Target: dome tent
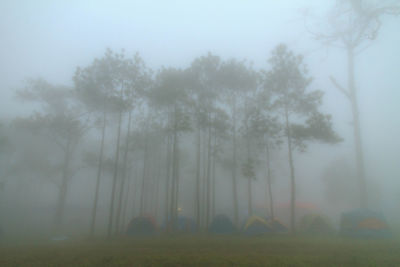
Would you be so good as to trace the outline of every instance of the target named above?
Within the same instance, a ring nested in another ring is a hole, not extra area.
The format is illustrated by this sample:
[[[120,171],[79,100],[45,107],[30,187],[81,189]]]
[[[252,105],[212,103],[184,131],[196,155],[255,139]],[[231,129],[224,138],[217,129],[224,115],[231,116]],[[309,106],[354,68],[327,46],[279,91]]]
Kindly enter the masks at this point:
[[[236,230],[236,228],[232,222],[227,215],[221,214],[217,215],[216,215],[213,220],[209,226],[208,230],[210,233],[219,234],[230,234],[235,232]]]
[[[140,235],[150,235],[155,233],[157,228],[156,225],[154,218],[147,216],[143,216],[139,217],[136,217],[132,219],[128,225],[127,230],[127,234],[131,236]]]
[[[374,238],[387,238],[392,236],[389,225],[387,223],[382,213],[373,211],[366,209],[358,209],[346,213],[342,213],[341,217],[340,232],[341,235],[351,237]]]
[[[276,233],[285,233],[289,231],[288,227],[278,219],[277,218],[271,219],[272,218],[267,218],[266,220],[272,228],[273,232]]]
[[[271,225],[264,219],[260,217],[253,215],[247,219],[243,228],[243,233],[247,235],[259,235],[267,233],[272,233],[273,229]]]
[[[192,218],[184,216],[179,216],[177,217],[176,226],[176,230],[179,232],[195,232],[197,229],[197,225],[195,221]],[[171,226],[172,222],[170,218],[166,223],[163,224],[162,228],[165,228],[163,229],[168,230],[172,228]]]
[[[325,216],[318,214],[307,214],[302,217],[302,218],[300,222],[300,230],[305,233],[312,234],[332,234],[334,231],[334,229],[327,218]]]

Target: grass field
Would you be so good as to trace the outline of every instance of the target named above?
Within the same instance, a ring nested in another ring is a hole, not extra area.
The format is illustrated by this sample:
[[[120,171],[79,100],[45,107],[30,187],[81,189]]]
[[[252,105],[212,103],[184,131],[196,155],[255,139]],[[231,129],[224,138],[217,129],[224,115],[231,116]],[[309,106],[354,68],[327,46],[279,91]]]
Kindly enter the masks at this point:
[[[4,244],[0,246],[0,266],[400,266],[400,240],[354,240],[337,238],[299,237],[295,238],[284,236],[273,237],[213,236],[165,236],[161,237],[132,239],[117,239],[110,241],[65,241],[56,243],[46,242],[37,242],[9,245]]]

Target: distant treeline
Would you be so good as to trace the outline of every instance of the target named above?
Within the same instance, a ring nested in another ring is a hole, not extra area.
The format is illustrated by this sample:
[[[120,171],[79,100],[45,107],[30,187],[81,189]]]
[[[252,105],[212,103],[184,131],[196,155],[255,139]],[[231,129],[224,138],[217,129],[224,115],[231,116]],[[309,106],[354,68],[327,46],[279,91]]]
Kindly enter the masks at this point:
[[[94,60],[89,66],[76,68],[73,87],[53,85],[42,79],[30,79],[23,88],[16,92],[19,99],[35,103],[35,112],[29,117],[15,119],[13,124],[19,132],[11,136],[2,128],[1,146],[15,159],[6,167],[8,176],[47,177],[54,180],[58,188],[54,226],[61,229],[64,218],[64,210],[72,177],[83,171],[94,180],[92,207],[89,233],[93,236],[99,205],[103,177],[111,177],[111,183],[105,183],[110,194],[107,232],[108,236],[120,233],[125,229],[127,220],[134,214],[159,216],[162,212],[165,222],[169,221],[173,232],[180,208],[178,203],[193,202],[193,213],[199,230],[206,230],[216,212],[217,198],[216,181],[222,173],[229,178],[232,187],[222,189],[231,192],[232,217],[235,224],[240,225],[239,201],[246,201],[249,215],[253,214],[252,182],[256,179],[266,179],[267,186],[265,192],[268,198],[269,216],[274,218],[272,157],[281,149],[287,156],[287,167],[290,174],[291,230],[295,232],[295,174],[293,153],[306,151],[308,142],[338,143],[342,139],[332,130],[331,116],[320,111],[323,95],[322,91],[312,90],[312,81],[302,57],[289,50],[285,45],[278,45],[271,53],[266,69],[256,70],[248,62],[235,59],[224,60],[210,53],[194,59],[189,67],[182,69],[163,67],[156,71],[149,69],[138,53],[128,58],[124,52],[117,53],[108,49],[102,57]],[[238,178],[245,178],[247,182],[247,199],[238,199]],[[192,179],[194,188],[181,188],[182,168],[186,168],[184,180]],[[182,190],[191,190],[188,194],[193,199],[182,199]],[[29,137],[29,145],[22,141]],[[128,210],[131,206],[139,210]]]

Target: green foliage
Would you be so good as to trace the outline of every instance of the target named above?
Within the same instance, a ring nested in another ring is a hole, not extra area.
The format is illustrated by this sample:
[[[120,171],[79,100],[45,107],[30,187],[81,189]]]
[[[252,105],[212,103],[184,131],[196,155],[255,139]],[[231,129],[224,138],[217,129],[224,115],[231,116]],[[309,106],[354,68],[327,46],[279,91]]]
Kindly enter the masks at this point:
[[[252,158],[248,158],[242,165],[242,173],[244,177],[248,179],[252,179],[254,180],[256,179],[255,166],[254,161]]]
[[[235,59],[231,59],[226,61],[221,65],[219,79],[219,84],[224,90],[227,94],[234,94],[243,93],[250,90],[254,89],[257,85],[257,73],[252,70],[251,66],[247,66],[246,61],[238,61]]]
[[[291,126],[291,131],[295,139],[305,140],[310,141],[318,141],[333,144],[343,141],[332,128],[331,117],[330,115],[326,115],[319,113],[313,113],[307,120],[305,125],[293,124]]]
[[[78,67],[73,78],[75,85],[78,97],[86,106],[89,110],[98,111],[115,111],[132,109],[135,104],[140,104],[142,97],[151,84],[151,73],[146,67],[140,55],[136,53],[133,58],[126,58],[123,50],[121,53],[116,53],[108,48],[103,57],[99,59],[95,59],[92,64],[85,68]]]
[[[308,71],[301,55],[296,55],[286,47],[286,45],[280,44],[273,51],[269,62],[272,66],[271,71],[265,73],[265,88],[270,91],[271,97],[271,108],[277,111],[280,115],[283,121],[284,129],[284,135],[291,139],[298,150],[303,151],[306,149],[305,141],[317,141],[334,144],[343,140],[332,130],[331,116],[320,112],[319,107],[322,103],[323,94],[320,90],[308,91],[312,78],[308,77]]]

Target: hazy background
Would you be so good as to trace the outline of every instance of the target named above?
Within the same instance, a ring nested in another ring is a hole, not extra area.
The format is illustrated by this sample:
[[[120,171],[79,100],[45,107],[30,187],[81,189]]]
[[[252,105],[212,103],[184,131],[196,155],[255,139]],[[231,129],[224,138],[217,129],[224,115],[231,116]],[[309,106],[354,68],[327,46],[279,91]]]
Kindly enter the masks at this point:
[[[350,105],[346,99],[329,81],[329,76],[334,75],[341,84],[346,82],[346,57],[344,50],[323,46],[313,40],[304,27],[304,10],[310,10],[321,18],[331,5],[331,1],[312,0],[252,1],[227,0],[215,1],[59,1],[20,1],[2,0],[0,7],[0,118],[5,119],[28,113],[29,109],[14,99],[15,89],[21,87],[26,77],[42,77],[52,83],[72,85],[72,77],[77,66],[88,66],[95,57],[101,57],[107,47],[117,51],[125,49],[129,56],[138,50],[149,67],[156,69],[162,66],[187,67],[194,58],[210,51],[226,59],[232,57],[252,61],[256,69],[268,67],[266,61],[272,49],[279,43],[285,43],[297,53],[304,54],[311,74],[315,79],[311,87],[325,91],[323,110],[333,115],[334,128],[346,141],[336,146],[313,145],[305,154],[295,157],[299,200],[324,205],[324,191],[321,176],[323,170],[331,161],[344,158],[353,161],[353,142]],[[399,78],[400,50],[400,20],[393,18],[385,18],[378,39],[356,59],[356,82],[359,89],[359,105],[367,174],[378,200],[373,203],[374,207],[382,209],[390,220],[400,221],[400,162],[398,154],[400,150],[400,118],[399,114],[400,86]],[[76,202],[85,195],[84,187],[78,186],[75,191],[73,182],[68,199]],[[276,196],[281,192],[287,195],[288,178],[277,182]],[[46,185],[38,185],[37,192],[46,191]],[[319,19],[311,16],[307,23],[313,23]],[[261,195],[263,189],[257,189]],[[92,185],[89,189],[92,195]]]

